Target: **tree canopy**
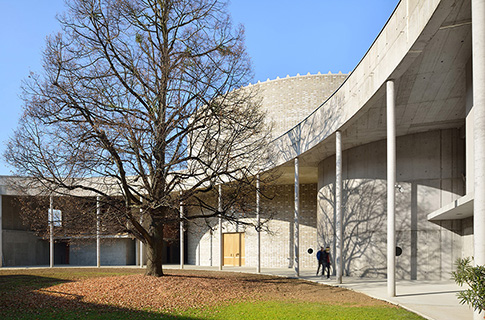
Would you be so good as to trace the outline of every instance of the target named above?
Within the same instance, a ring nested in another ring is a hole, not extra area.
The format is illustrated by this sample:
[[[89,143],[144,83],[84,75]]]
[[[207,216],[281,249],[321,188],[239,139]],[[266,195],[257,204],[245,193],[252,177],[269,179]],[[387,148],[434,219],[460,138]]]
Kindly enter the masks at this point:
[[[199,214],[183,218],[218,217],[233,219],[235,210],[228,210],[239,203],[242,210],[247,195],[254,191],[255,179],[271,158],[268,146],[268,130],[255,92],[249,87],[241,89],[252,77],[251,64],[244,47],[244,28],[232,26],[225,2],[217,0],[72,0],[67,2],[68,10],[59,20],[63,31],[47,38],[42,72],[30,74],[23,84],[24,112],[14,136],[9,141],[5,155],[6,160],[17,169],[18,174],[29,178],[36,186],[59,195],[96,196],[108,203],[114,199],[122,199],[124,210],[111,210],[125,230],[148,245],[148,275],[162,275],[161,254],[164,225],[179,221],[178,205],[200,207]],[[225,205],[222,210],[212,201],[220,183],[225,183]]]

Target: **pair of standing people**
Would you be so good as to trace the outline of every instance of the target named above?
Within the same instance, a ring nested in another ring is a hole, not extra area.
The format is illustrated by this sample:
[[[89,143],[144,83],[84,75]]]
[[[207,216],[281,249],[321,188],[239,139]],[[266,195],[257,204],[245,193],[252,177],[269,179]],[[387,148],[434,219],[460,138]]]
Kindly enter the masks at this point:
[[[318,268],[316,274],[318,276],[320,269],[321,266],[322,268],[322,276],[324,276],[326,270],[327,272],[327,279],[330,278],[330,269],[331,261],[330,248],[328,245],[325,249],[321,247],[320,251],[317,252]]]

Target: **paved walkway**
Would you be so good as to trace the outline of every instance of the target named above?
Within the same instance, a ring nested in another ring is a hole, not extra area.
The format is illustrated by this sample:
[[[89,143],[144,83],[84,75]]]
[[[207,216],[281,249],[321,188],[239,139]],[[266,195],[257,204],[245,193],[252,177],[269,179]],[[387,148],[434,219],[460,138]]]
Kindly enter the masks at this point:
[[[428,319],[437,320],[473,320],[473,311],[466,305],[460,305],[456,296],[457,292],[463,289],[455,284],[452,280],[444,281],[415,281],[405,280],[397,281],[396,288],[397,297],[387,297],[387,284],[385,279],[367,279],[348,277],[343,277],[343,284],[337,284],[333,276],[328,280],[325,278],[315,276],[315,270],[311,270],[306,269],[300,271],[300,279],[306,280],[329,285],[342,287],[366,294],[366,295],[395,304],[418,314]],[[292,269],[284,268],[262,268],[262,274],[274,275],[294,278],[295,274]],[[250,273],[255,273],[256,269],[245,267],[224,267],[223,271]],[[204,267],[200,266],[186,265],[185,269],[212,270],[218,270],[218,267]],[[165,266],[166,269],[174,268],[179,268],[178,265]]]

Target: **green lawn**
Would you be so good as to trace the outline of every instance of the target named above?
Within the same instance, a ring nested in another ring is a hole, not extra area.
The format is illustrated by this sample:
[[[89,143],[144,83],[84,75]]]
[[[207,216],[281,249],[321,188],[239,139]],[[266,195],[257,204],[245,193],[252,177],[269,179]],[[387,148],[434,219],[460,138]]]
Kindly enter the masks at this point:
[[[328,319],[337,320],[360,319],[364,320],[373,319],[424,319],[417,315],[400,308],[378,307],[358,307],[337,305],[333,305],[305,302],[267,301],[254,303],[243,302],[232,305],[219,307],[209,312],[204,310],[194,314],[195,318],[200,319],[225,319],[229,320],[246,319],[271,320],[282,319],[289,320],[296,319]]]
[[[250,299],[245,298],[240,301],[220,302],[208,306],[191,308],[175,311],[158,311],[128,307],[115,303],[101,304],[82,302],[71,304],[60,298],[56,298],[56,307],[52,307],[48,302],[43,294],[43,290],[62,283],[74,282],[99,277],[139,274],[144,270],[134,269],[100,269],[92,268],[60,269],[0,270],[0,319],[152,319],[176,319],[185,320],[208,319],[359,319],[422,319],[422,318],[401,308],[384,304],[377,306],[360,306],[352,301],[343,301],[337,304],[333,303],[319,303],[312,301],[306,301],[302,298],[282,298],[278,296],[262,299]],[[197,281],[197,271],[191,271],[188,275],[189,281]],[[325,290],[325,286],[311,285],[308,290]],[[293,280],[285,280],[282,285],[291,287]],[[190,290],[201,290],[197,294],[204,295],[205,291],[211,288]],[[306,286],[301,286],[301,281],[298,290],[305,290]],[[228,276],[236,279],[237,275],[233,274]],[[258,276],[252,275],[251,282]],[[205,273],[202,278],[208,278]],[[185,297],[176,297],[181,300]]]

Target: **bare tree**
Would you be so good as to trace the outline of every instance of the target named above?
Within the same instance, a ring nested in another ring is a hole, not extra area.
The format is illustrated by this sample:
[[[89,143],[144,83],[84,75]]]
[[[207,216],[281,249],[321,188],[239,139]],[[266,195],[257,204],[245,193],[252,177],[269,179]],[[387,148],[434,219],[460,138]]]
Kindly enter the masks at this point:
[[[263,171],[263,166],[269,160],[268,133],[255,93],[250,88],[238,89],[249,81],[252,75],[250,62],[245,50],[243,27],[233,28],[224,2],[217,0],[70,0],[68,4],[68,12],[59,19],[63,32],[47,39],[42,74],[30,74],[23,86],[25,106],[18,128],[9,142],[5,155],[7,162],[14,166],[20,176],[30,177],[35,184],[58,195],[101,197],[104,204],[111,204],[122,198],[123,208],[109,211],[122,228],[145,243],[148,248],[147,275],[162,276],[162,245],[164,225],[179,221],[178,207],[180,202],[204,208],[196,214],[183,219],[219,217],[234,221],[236,212],[230,206],[244,202],[245,196],[255,192],[255,175]],[[224,207],[220,210],[206,195],[215,194],[217,184],[226,183]]]

